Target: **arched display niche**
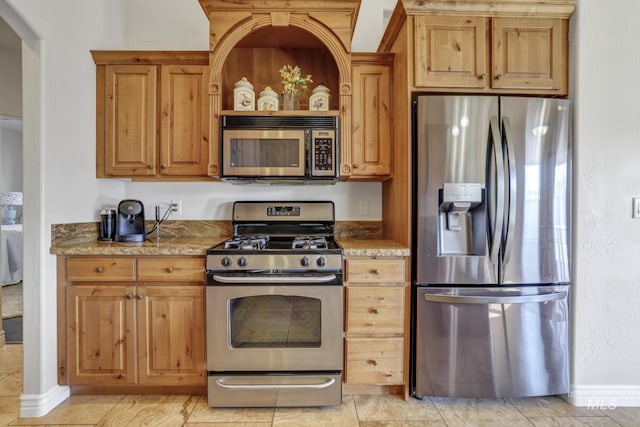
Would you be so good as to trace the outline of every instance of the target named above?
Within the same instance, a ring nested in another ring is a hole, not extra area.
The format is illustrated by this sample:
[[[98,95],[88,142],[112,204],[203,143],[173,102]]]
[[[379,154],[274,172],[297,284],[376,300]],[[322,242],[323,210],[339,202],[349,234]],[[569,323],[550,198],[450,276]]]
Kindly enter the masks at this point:
[[[287,64],[300,66],[304,74],[313,74],[319,70],[312,65],[319,58],[312,54],[326,49],[331,60],[320,73],[327,81],[314,79],[313,87],[322,81],[332,90],[331,114],[340,114],[340,173],[344,178],[351,174],[351,110],[352,106],[350,41],[351,35],[338,34],[324,22],[344,22],[345,14],[341,14],[339,19],[329,19],[326,13],[320,15],[324,20],[317,19],[312,13],[278,12],[265,13],[237,12],[210,12],[210,19],[220,19],[219,24],[211,23],[210,73],[209,90],[211,120],[210,125],[210,154],[209,175],[217,176],[219,172],[219,118],[223,111],[232,110],[232,98],[233,84],[242,77],[254,78],[256,95],[267,85],[271,85],[276,91],[280,89],[279,67]],[[253,50],[254,56],[238,55],[238,50],[247,48]],[[269,65],[255,63],[255,56],[270,59]],[[298,63],[291,63],[287,52],[297,52],[294,56]],[[299,112],[285,114],[310,114],[306,109]],[[256,112],[256,114],[282,114],[282,112],[272,113]],[[310,55],[299,55],[307,50]],[[355,15],[347,18],[355,20]],[[228,19],[235,20],[235,25]],[[291,37],[296,34],[302,37]]]

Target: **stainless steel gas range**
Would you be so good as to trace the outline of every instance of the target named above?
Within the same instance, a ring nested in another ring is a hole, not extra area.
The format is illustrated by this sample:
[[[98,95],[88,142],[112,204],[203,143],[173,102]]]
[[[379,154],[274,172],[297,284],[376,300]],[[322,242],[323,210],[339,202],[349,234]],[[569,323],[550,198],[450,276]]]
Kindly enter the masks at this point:
[[[333,202],[235,202],[233,208],[233,238],[207,251],[206,262],[207,275],[206,284],[208,398],[210,407],[280,407],[340,405],[342,400],[341,376],[343,365],[343,295],[342,251],[334,238],[335,215]]]

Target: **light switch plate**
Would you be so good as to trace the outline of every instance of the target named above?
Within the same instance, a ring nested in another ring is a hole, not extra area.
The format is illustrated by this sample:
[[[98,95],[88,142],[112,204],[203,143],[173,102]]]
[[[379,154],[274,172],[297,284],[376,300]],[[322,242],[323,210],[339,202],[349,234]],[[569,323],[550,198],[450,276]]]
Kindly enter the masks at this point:
[[[636,198],[632,198],[632,218],[636,219],[640,218],[640,197],[634,197]]]

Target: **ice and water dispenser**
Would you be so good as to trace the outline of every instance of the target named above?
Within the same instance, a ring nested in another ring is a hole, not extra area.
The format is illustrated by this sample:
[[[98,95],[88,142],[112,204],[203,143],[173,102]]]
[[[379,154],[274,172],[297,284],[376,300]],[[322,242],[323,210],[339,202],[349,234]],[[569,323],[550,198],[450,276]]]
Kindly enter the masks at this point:
[[[486,232],[487,222],[485,204],[485,191],[480,183],[444,183],[442,188],[438,189],[439,202],[438,223],[438,242],[439,256],[481,256],[486,255]]]

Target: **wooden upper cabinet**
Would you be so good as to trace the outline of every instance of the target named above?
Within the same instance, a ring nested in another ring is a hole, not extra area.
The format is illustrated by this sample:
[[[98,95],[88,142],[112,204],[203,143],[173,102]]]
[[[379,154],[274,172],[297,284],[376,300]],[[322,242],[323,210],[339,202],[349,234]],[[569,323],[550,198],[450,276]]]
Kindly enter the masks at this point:
[[[567,21],[560,19],[503,18],[492,18],[492,87],[500,89],[518,90],[539,89],[565,94],[568,90],[568,50]]]
[[[413,0],[400,0],[381,43],[381,52],[388,50],[395,37],[403,33],[405,26],[412,30],[412,46],[408,51],[413,54],[413,89],[446,92],[483,92],[561,96],[568,94],[568,21],[575,8],[574,0],[504,1],[475,0],[471,2],[461,2],[454,0],[443,0],[436,2],[417,2]]]
[[[161,87],[160,98],[161,102],[160,127],[160,173],[164,175],[206,175],[208,160],[208,82],[207,67],[195,65],[163,65],[161,69]]]
[[[138,51],[91,51],[97,66],[97,138],[96,177],[128,177],[136,179],[206,179],[209,160],[208,52]]]
[[[105,89],[104,96],[105,124],[104,128],[105,138],[105,174],[112,176],[126,176],[155,175],[156,135],[157,77],[157,67],[141,65],[107,65],[105,69]]]
[[[484,89],[488,84],[488,72],[487,68],[488,48],[486,37],[487,19],[483,17],[448,17],[418,16],[415,20],[415,85],[419,87],[462,87]]]
[[[353,54],[352,61],[353,102],[352,129],[352,179],[383,180],[391,177],[391,150],[392,68],[393,55],[373,54]]]

